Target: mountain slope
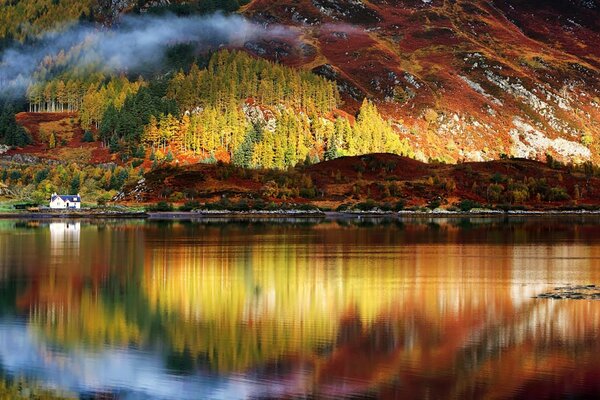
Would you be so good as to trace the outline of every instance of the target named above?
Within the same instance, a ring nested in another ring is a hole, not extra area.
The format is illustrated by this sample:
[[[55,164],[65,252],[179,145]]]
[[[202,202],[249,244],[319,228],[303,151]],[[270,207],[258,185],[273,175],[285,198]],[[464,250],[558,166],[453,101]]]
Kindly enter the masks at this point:
[[[275,40],[247,44],[246,48],[257,55],[304,67],[338,81],[345,96],[347,111],[354,111],[363,95],[374,98],[387,115],[397,120],[402,135],[410,140],[421,159],[439,158],[447,161],[495,159],[503,154],[542,159],[549,153],[560,159],[572,161],[600,160],[598,142],[600,138],[600,31],[600,12],[595,2],[582,0],[543,2],[512,0],[479,1],[399,0],[348,1],[338,0],[310,0],[271,2],[264,0],[254,0],[242,10],[247,16],[266,24],[289,24],[297,26],[303,43],[300,51],[285,51],[285,44]]]
[[[449,162],[493,160],[504,155],[544,160],[547,153],[562,161],[600,161],[600,14],[600,8],[595,0],[456,0],[284,0],[280,1],[252,0],[239,11],[256,22],[269,26],[287,26],[283,34],[252,40],[243,44],[243,48],[254,55],[312,71],[337,82],[344,101],[342,108],[352,114],[356,113],[364,97],[372,98],[385,116],[392,119],[399,134],[410,142],[415,155],[420,160],[441,160]],[[90,0],[86,5],[98,21],[103,21],[109,13],[145,12],[155,7],[188,12],[212,2],[201,0],[190,2],[175,1]],[[29,15],[24,10],[48,9],[37,18],[43,22],[60,6],[78,14],[79,10],[66,0],[47,7],[30,0],[16,3],[9,8],[22,17]]]

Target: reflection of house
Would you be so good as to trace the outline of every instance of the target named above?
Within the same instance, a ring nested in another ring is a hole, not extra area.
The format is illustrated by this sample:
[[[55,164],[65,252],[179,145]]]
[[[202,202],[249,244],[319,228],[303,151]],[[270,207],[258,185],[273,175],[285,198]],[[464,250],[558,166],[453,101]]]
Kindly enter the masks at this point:
[[[51,209],[80,209],[81,205],[81,199],[79,194],[75,195],[58,195],[55,193],[53,193],[49,205]]]
[[[62,257],[62,263],[68,262],[69,258],[68,256],[71,255],[78,257],[79,252],[80,232],[80,222],[52,222],[49,226],[50,234],[51,252],[51,256]]]
[[[68,223],[60,222],[54,222],[49,225],[51,237],[52,242],[79,241],[80,233],[80,223],[78,222],[73,223],[73,222]]]

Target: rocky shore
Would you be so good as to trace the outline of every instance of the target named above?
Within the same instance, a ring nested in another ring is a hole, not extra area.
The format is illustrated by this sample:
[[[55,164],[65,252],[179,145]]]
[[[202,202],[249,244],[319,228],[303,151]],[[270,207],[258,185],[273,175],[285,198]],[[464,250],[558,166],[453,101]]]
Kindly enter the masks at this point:
[[[153,211],[83,209],[79,210],[53,210],[0,212],[0,219],[66,219],[71,218],[75,219],[96,218],[135,218],[168,219],[174,220],[181,219],[226,218],[280,218],[285,217],[300,218],[305,217],[334,219],[365,218],[464,218],[490,217],[495,218],[532,217],[545,218],[577,216],[586,217],[600,217],[600,211],[577,210],[533,211],[509,211],[478,209],[464,212],[460,211],[449,211],[441,209],[422,211],[400,211],[396,212],[386,211],[323,211],[318,209],[310,210],[285,209],[277,210],[252,210],[242,211],[220,210],[167,211]]]

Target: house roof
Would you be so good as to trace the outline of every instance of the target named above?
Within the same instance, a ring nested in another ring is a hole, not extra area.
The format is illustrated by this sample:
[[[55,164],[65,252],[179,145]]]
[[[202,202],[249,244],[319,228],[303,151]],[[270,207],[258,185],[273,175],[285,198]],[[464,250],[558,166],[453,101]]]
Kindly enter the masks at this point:
[[[76,195],[53,195],[51,199],[51,201],[55,201],[58,198],[62,199],[65,202],[81,202],[81,200],[80,196]]]

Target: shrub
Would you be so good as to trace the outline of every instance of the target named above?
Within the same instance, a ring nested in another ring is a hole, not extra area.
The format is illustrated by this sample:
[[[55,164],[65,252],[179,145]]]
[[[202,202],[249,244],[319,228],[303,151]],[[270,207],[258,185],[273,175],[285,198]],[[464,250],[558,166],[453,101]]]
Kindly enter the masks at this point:
[[[513,203],[522,203],[528,200],[529,198],[529,192],[526,190],[519,189],[511,191]]]
[[[548,198],[551,201],[563,201],[568,200],[571,198],[570,197],[564,188],[560,187],[552,187],[550,191]]]
[[[90,142],[94,142],[94,137],[91,131],[85,131],[82,141],[85,142],[89,143]]]
[[[392,211],[394,207],[391,203],[387,202],[382,204],[381,204],[379,208],[383,211],[388,212]]]
[[[491,182],[497,184],[506,182],[508,179],[507,177],[499,173],[495,173],[490,179]]]
[[[406,205],[405,201],[401,200],[399,200],[394,206],[394,211],[401,211],[405,209]]]
[[[581,142],[584,146],[589,147],[592,145],[593,141],[593,137],[588,133],[585,134],[581,136]]]
[[[351,205],[346,203],[339,205],[336,209],[337,212],[343,212],[348,211]]]
[[[181,206],[179,208],[180,211],[189,212],[200,208],[200,203],[197,201],[189,201],[187,202],[186,202]]]
[[[110,196],[105,195],[101,195],[103,196],[98,197],[96,201],[98,206],[100,207],[104,207],[110,199]]]
[[[441,200],[439,199],[433,199],[428,203],[427,208],[431,209],[432,210],[439,208],[441,205]]]
[[[365,164],[361,161],[361,162],[354,165],[353,164],[353,168],[357,173],[361,173],[361,174],[365,172],[366,168]]]
[[[354,208],[361,211],[371,211],[377,208],[377,204],[372,200],[370,199],[365,202],[362,202],[355,205]]]
[[[502,185],[496,184],[490,184],[488,187],[486,195],[489,202],[496,203],[500,201],[501,195],[504,189]]]
[[[424,115],[424,119],[431,125],[437,122],[439,115],[434,109],[428,108],[430,109],[427,109]]]
[[[252,207],[254,210],[258,210],[260,211],[265,209],[267,205],[265,201],[262,199],[257,199],[252,203]]]
[[[301,188],[299,193],[301,197],[309,199],[313,199],[317,196],[317,192],[315,187],[311,187],[309,188]]]
[[[313,211],[318,210],[318,207],[315,206],[311,204],[301,204],[296,206],[296,209],[302,211]]]
[[[176,193],[172,193],[169,198],[171,202],[179,202],[184,199],[184,197],[183,193],[179,192],[174,192]]]
[[[147,211],[162,212],[166,212],[173,211],[174,208],[172,204],[162,201],[155,204],[148,207],[147,206]]]
[[[238,211],[245,212],[250,210],[251,208],[247,201],[243,199],[238,202],[238,203],[233,205],[232,210],[234,211]]]
[[[472,200],[466,199],[462,199],[457,205],[458,209],[461,211],[465,212],[469,211],[474,208],[480,208],[481,204]]]

